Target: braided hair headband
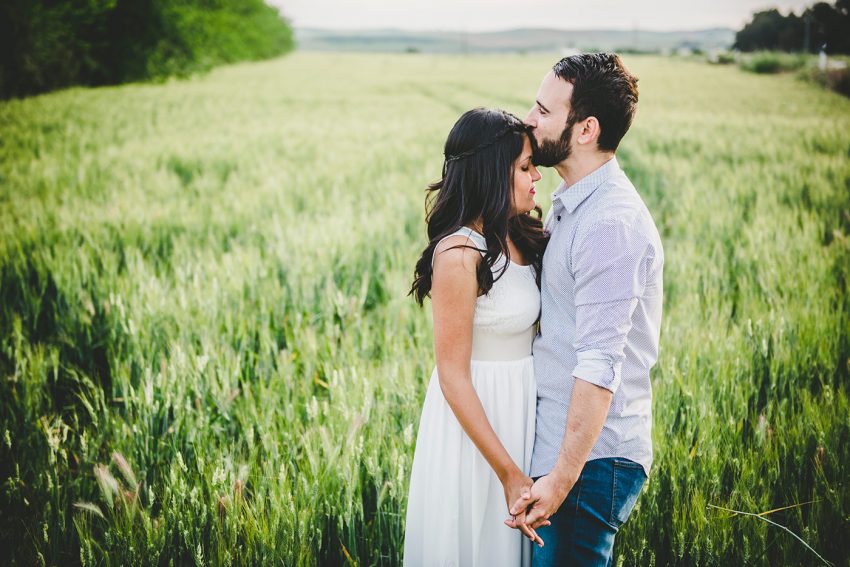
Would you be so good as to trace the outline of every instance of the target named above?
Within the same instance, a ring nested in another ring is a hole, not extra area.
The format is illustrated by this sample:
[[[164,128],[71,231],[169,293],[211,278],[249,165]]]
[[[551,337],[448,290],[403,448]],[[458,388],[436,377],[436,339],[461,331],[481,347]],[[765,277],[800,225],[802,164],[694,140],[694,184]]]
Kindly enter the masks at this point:
[[[446,163],[448,163],[463,159],[472,155],[495,144],[509,132],[524,132],[524,124],[510,124],[504,128],[491,140],[483,143],[470,150],[458,154],[452,155],[444,154]]]

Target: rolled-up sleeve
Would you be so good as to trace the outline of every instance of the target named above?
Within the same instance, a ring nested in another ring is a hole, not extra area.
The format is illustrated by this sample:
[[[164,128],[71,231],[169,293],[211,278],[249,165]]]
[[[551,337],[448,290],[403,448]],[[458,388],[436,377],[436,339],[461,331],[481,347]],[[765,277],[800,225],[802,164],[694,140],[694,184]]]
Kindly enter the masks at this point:
[[[654,257],[654,250],[645,237],[620,220],[597,222],[576,239],[572,265],[575,281],[576,329],[573,345],[577,355],[577,363],[573,371],[573,376],[616,393],[621,381],[621,369],[625,354],[626,340],[632,325],[632,316],[646,287],[647,271]]]

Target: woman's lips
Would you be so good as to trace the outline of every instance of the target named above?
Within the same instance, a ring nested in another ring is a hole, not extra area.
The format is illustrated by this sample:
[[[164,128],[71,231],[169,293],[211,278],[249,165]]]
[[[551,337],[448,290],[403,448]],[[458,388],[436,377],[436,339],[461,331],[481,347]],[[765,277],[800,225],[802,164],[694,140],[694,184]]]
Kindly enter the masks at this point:
[[[536,193],[534,186],[532,186],[529,191],[529,192],[531,195],[535,195]]]

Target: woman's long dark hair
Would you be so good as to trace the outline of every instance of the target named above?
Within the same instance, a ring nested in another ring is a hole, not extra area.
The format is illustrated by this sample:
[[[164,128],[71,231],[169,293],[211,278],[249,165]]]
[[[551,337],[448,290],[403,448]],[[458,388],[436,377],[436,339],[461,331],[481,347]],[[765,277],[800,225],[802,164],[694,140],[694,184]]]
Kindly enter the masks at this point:
[[[446,141],[444,149],[445,158],[441,180],[429,185],[426,201],[426,219],[429,242],[416,264],[413,283],[410,292],[421,306],[430,293],[432,285],[432,257],[439,241],[464,226],[473,224],[480,219],[487,248],[477,269],[477,278],[480,294],[487,293],[509,265],[510,253],[507,243],[508,235],[527,261],[534,266],[539,287],[543,253],[547,239],[543,231],[541,208],[535,206],[536,217],[529,213],[512,216],[514,164],[522,151],[529,129],[515,116],[502,110],[475,108],[463,114],[454,125]],[[494,279],[493,267],[501,254],[505,257],[504,265]]]

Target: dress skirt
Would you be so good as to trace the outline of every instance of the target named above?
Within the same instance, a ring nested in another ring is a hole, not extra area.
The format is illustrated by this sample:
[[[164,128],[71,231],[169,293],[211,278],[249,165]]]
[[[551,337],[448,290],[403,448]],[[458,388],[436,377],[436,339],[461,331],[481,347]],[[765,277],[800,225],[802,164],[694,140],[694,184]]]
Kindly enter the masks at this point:
[[[435,368],[428,385],[420,421],[411,475],[407,509],[404,554],[404,565],[409,567],[428,566],[484,567],[505,566],[530,566],[531,542],[518,531],[505,526],[503,521],[509,517],[502,484],[487,462],[463,430],[443,395]],[[503,361],[471,361],[472,382],[489,421],[500,440],[518,467],[527,474],[530,467],[534,438],[536,391],[532,356],[527,356],[517,360]]]

